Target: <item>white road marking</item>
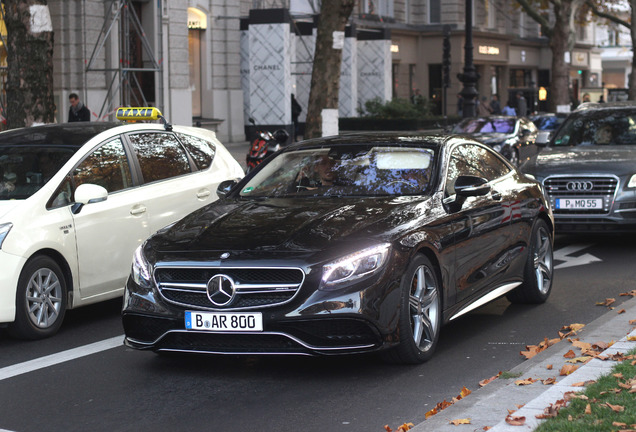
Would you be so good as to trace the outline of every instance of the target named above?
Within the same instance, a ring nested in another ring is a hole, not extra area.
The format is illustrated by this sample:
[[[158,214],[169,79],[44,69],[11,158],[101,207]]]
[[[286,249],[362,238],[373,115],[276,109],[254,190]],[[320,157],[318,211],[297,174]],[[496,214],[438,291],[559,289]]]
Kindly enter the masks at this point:
[[[123,345],[124,336],[120,335],[109,339],[50,355],[10,366],[5,367],[0,369],[0,381],[43,368],[79,358]]]
[[[571,245],[554,251],[553,256],[554,260],[565,261],[558,265],[554,266],[554,269],[564,268],[589,264],[595,262],[599,262],[603,260],[587,253],[577,257],[571,257],[570,255],[592,246],[591,244],[582,245]]]

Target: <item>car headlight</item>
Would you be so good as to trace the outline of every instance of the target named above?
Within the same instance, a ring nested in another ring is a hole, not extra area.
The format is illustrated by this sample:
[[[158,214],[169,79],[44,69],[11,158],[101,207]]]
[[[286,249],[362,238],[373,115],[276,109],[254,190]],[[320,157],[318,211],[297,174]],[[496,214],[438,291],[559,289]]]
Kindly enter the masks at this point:
[[[152,285],[151,270],[150,265],[146,259],[143,252],[143,243],[135,251],[133,258],[131,273],[131,277],[138,286],[142,288],[151,289]]]
[[[337,289],[339,285],[350,282],[371,274],[381,269],[386,261],[390,247],[389,243],[365,249],[349,255],[323,266],[323,273],[320,288],[324,290]]]
[[[13,225],[12,223],[3,223],[5,224],[0,224],[0,250],[2,247],[3,242],[11,229]]]
[[[636,188],[636,174],[634,174],[630,179],[627,185],[628,188]],[[0,244],[1,246],[1,242],[0,240]]]

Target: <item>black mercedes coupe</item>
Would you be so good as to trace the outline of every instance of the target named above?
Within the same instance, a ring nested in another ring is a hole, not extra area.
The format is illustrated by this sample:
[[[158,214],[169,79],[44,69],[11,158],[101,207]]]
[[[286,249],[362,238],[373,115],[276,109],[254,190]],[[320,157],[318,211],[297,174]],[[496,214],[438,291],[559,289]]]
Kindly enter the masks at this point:
[[[420,363],[430,358],[436,346],[442,325],[505,294],[511,302],[542,303],[548,298],[552,286],[553,217],[539,183],[521,174],[504,158],[487,147],[467,138],[416,134],[358,134],[308,140],[283,149],[239,182],[229,181],[219,185],[221,199],[153,235],[136,251],[126,288],[122,316],[127,346],[161,352],[188,352],[222,354],[272,354],[327,355],[379,351],[389,362]]]

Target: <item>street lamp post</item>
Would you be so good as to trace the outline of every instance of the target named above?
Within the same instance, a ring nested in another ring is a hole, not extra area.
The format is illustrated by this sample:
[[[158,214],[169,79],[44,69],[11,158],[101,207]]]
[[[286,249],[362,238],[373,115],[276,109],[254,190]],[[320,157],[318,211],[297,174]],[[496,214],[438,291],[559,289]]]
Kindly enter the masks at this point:
[[[460,94],[463,99],[462,109],[464,118],[475,116],[475,108],[477,95],[476,84],[479,78],[473,63],[472,13],[473,5],[472,0],[466,0],[465,15],[465,52],[463,73],[458,73],[458,78],[464,85]]]

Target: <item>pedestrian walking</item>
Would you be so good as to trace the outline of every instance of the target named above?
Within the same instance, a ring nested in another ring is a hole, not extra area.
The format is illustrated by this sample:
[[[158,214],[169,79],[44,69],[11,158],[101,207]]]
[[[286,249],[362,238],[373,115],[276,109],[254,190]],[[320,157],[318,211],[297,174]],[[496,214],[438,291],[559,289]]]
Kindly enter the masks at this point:
[[[514,106],[513,108],[513,104],[512,100],[509,100],[507,104],[502,110],[502,114],[505,115],[511,116],[515,116],[517,115]]]
[[[75,93],[71,93],[69,96],[69,102],[71,106],[69,110],[68,118],[68,122],[90,122],[90,110],[80,101],[79,96]]]
[[[488,116],[492,113],[491,112],[486,96],[483,96],[479,102],[477,106],[477,115],[481,117]]]
[[[522,92],[517,92],[516,96],[517,100],[517,110],[516,108],[517,115],[522,116],[526,116],[528,112],[527,103],[527,102]]]
[[[501,108],[500,103],[498,99],[498,95],[494,94],[493,94],[490,102],[490,106],[491,112],[493,115],[497,115],[501,114]]]

